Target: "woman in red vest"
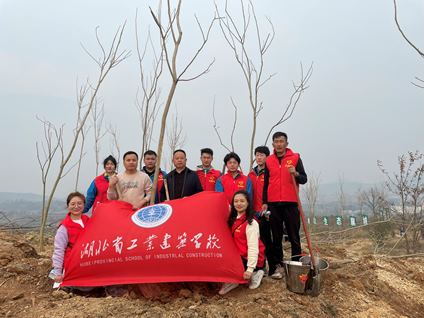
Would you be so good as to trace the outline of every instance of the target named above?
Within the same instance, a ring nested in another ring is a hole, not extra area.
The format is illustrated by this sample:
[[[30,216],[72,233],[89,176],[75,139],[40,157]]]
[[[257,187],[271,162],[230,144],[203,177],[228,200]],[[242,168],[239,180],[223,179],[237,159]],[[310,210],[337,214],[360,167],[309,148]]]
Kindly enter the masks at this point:
[[[73,192],[68,195],[67,200],[68,214],[61,222],[55,236],[54,245],[54,250],[52,258],[53,268],[49,275],[49,277],[53,278],[55,282],[60,283],[63,279],[64,269],[66,269],[70,253],[81,232],[85,227],[89,219],[89,217],[83,214],[85,199],[84,195],[78,192]]]
[[[92,207],[92,215],[95,211],[96,206],[100,203],[107,202],[107,191],[109,184],[109,178],[116,174],[117,162],[115,158],[111,154],[108,157],[104,159],[103,164],[105,171],[100,175],[95,178],[90,185],[89,189],[87,191],[87,198],[83,213],[87,213]]]
[[[263,269],[265,264],[265,258],[264,254],[265,248],[259,236],[259,225],[257,221],[254,217],[255,212],[251,203],[250,197],[248,192],[244,190],[238,190],[233,196],[231,204],[231,210],[228,222],[232,232],[234,242],[240,254],[245,270],[243,278],[249,281],[249,288],[254,289],[258,288],[264,275]],[[234,283],[224,283],[219,292],[220,295],[224,295],[239,285]]]

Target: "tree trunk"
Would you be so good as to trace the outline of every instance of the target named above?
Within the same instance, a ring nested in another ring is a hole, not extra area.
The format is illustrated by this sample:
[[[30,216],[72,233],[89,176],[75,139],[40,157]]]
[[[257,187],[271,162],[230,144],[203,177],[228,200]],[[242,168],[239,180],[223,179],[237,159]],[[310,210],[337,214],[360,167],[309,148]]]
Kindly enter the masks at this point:
[[[165,131],[166,127],[166,121],[170,106],[175,92],[178,81],[174,79],[168,95],[165,107],[162,115],[160,135],[159,137],[157,153],[157,159],[154,176],[153,184],[151,193],[150,204],[154,204],[157,190],[157,184],[160,168],[162,156],[163,147]]]

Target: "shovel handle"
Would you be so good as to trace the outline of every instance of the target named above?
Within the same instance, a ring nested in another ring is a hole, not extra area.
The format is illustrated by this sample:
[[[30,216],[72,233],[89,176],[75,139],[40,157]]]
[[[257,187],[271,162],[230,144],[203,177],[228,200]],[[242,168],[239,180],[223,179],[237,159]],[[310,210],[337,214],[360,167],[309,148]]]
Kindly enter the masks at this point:
[[[294,176],[293,174],[292,176],[292,180],[295,187],[299,212],[302,222],[304,232],[306,237],[308,248],[310,253],[311,261],[311,268],[316,271],[315,264],[315,257],[313,252],[312,245],[307,225],[305,218],[305,216],[301,202],[299,194],[299,188]]]
[[[168,201],[170,200],[168,186],[167,181],[164,177],[164,185],[165,189],[166,199]]]

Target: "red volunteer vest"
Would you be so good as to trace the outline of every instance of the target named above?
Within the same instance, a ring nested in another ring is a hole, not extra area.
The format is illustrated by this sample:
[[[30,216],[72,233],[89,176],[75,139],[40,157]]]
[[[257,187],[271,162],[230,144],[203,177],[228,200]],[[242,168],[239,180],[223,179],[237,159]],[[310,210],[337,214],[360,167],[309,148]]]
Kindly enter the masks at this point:
[[[264,182],[264,172],[259,175],[256,174],[254,170],[252,170],[249,174],[248,176],[250,179],[252,183],[253,193],[253,207],[255,212],[257,212],[261,211],[262,207],[262,201]]]
[[[248,223],[245,216],[236,219],[232,227],[232,233],[234,240],[236,246],[239,252],[241,257],[247,260],[248,253],[248,249],[247,240],[246,230]],[[265,247],[259,237],[258,241],[259,247],[259,252],[257,264],[256,266],[260,268],[264,266],[265,258]],[[252,222],[258,222],[254,218]]]
[[[244,175],[239,171],[239,175],[234,179],[231,173],[227,172],[225,175],[221,176],[221,182],[224,190],[224,194],[225,194],[229,203],[230,204],[231,204],[234,193],[240,190],[246,190],[247,188],[248,177]]]
[[[94,213],[96,208],[99,203],[108,202],[107,195],[107,190],[109,185],[109,181],[107,180],[103,174],[98,176],[97,176],[94,181],[96,189],[97,194],[94,201],[92,208],[92,213]]]
[[[162,172],[163,171],[160,171],[158,176],[157,187],[157,196],[159,201],[158,202],[162,201],[161,200],[160,195],[161,195],[160,193],[162,188],[164,184],[164,176]]]
[[[287,148],[286,153],[282,159],[280,164],[279,160],[275,154],[269,156],[266,161],[266,165],[269,171],[268,200],[268,202],[297,202],[296,190],[292,180],[292,177],[288,170],[288,166],[292,166],[296,167],[299,159],[299,153],[294,153],[291,149]]]
[[[69,256],[73,246],[74,246],[76,242],[78,237],[83,229],[80,224],[76,223],[70,218],[70,214],[68,213],[66,217],[62,220],[61,225],[62,225],[66,228],[68,236],[68,243],[67,247],[65,251],[64,260],[64,268],[66,268],[67,262],[69,260]],[[83,214],[81,216],[82,222],[83,220],[84,227],[86,226],[88,221],[89,221],[89,217],[87,215]]]
[[[215,191],[215,185],[217,180],[220,176],[221,175],[220,171],[214,169],[210,169],[206,174],[203,169],[200,169],[196,171],[204,191]]]

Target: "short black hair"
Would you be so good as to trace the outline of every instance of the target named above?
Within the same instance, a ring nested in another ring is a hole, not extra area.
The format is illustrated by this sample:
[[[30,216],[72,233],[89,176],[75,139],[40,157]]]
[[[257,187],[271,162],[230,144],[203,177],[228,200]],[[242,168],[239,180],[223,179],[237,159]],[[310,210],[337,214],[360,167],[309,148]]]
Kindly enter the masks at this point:
[[[143,157],[143,158],[147,156],[148,155],[155,155],[153,156],[157,157],[157,153],[155,151],[151,150],[148,150],[144,152]]]
[[[182,152],[186,157],[186,152],[185,151],[181,149],[178,149],[173,152],[173,156],[178,152]]]
[[[209,155],[213,156],[213,150],[209,148],[205,148],[201,149],[201,155],[205,153],[206,154],[211,154]]]
[[[107,163],[110,161],[114,164],[115,168],[117,167],[117,162],[115,158],[111,155],[110,155],[104,159],[103,164],[103,165],[105,169]]]
[[[123,155],[123,159],[125,162],[125,157],[128,155],[135,155],[138,160],[138,154],[136,152],[132,151],[128,151]]]
[[[286,133],[282,132],[275,132],[272,137],[273,142],[276,138],[285,137],[286,141],[288,141],[288,137]]]
[[[254,152],[256,156],[256,153],[261,153],[267,155],[265,156],[269,156],[270,155],[270,151],[268,147],[266,146],[260,146],[256,147]]]
[[[229,160],[233,158],[234,159],[238,162],[239,165],[241,161],[241,160],[239,156],[234,152],[232,152],[228,153],[224,158],[224,160],[225,166]]]

